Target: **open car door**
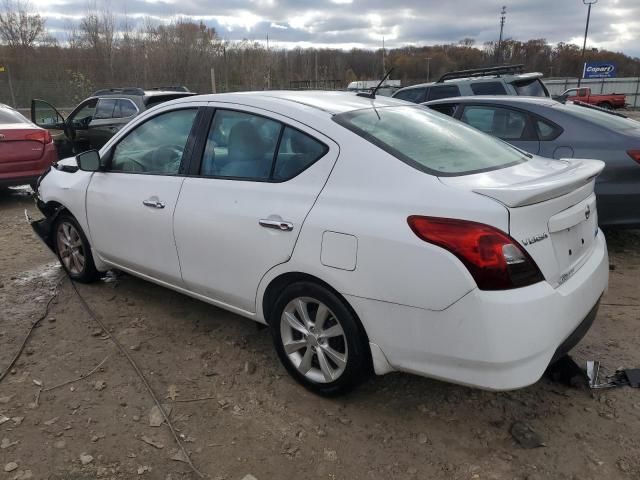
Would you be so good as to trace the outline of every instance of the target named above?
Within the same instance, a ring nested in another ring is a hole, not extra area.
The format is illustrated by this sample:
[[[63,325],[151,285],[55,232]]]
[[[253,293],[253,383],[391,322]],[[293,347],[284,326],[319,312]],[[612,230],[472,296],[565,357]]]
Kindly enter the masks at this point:
[[[31,104],[31,121],[40,127],[51,131],[58,154],[60,159],[74,155],[73,142],[71,138],[71,133],[67,126],[65,117],[53,106],[49,103],[43,100],[37,99],[32,99]]]

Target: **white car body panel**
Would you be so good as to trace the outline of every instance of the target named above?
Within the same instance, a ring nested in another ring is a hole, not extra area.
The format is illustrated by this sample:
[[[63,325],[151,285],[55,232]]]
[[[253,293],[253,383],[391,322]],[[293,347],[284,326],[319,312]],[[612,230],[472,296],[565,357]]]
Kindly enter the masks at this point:
[[[329,146],[329,152],[301,174],[283,183],[256,182],[203,177],[51,171],[43,180],[38,194],[43,202],[59,202],[77,218],[92,244],[101,268],[115,267],[266,324],[263,300],[270,283],[284,275],[301,273],[320,280],[342,295],[360,319],[367,334],[375,370],[379,375],[395,369],[489,389],[513,389],[536,382],[558,347],[589,314],[608,284],[608,260],[605,238],[597,227],[592,178],[599,168],[598,163],[574,163],[569,170],[585,181],[581,187],[565,178],[558,181],[558,161],[548,165],[536,158],[512,167],[470,175],[438,177],[418,171],[331,120],[333,114],[371,106],[374,101],[341,92],[266,92],[192,97],[169,102],[141,114],[103,147],[102,153],[151,115],[185,105],[212,105],[260,113],[302,130]],[[524,247],[543,273],[546,280],[530,286],[500,291],[480,291],[470,273],[455,255],[417,237],[406,224],[408,215],[454,218],[487,224],[510,234],[520,243],[537,235],[548,236]],[[276,231],[259,227],[258,220],[276,215],[293,224],[293,231]],[[158,211],[142,205],[143,200],[155,196],[167,205]],[[562,256],[590,231],[594,235],[567,258]],[[381,97],[374,102],[379,108],[407,103]],[[587,205],[594,217],[582,220]]]
[[[135,271],[183,287],[179,261],[173,233],[173,217],[184,178],[177,176],[151,175],[137,175],[108,172],[94,172],[86,197],[87,219],[91,235],[93,248],[106,263],[124,265]],[[154,199],[164,203],[165,208],[156,208],[144,205],[142,201]]]
[[[308,127],[272,113],[271,118],[286,122],[300,130],[313,134],[330,148],[328,153],[307,169],[289,181],[278,183],[247,181],[213,178],[186,178],[178,207],[175,213],[175,244],[180,252],[180,260],[185,287],[195,292],[252,313],[256,311],[255,294],[261,278],[274,266],[289,261],[304,221],[325,184],[339,154],[338,145],[328,138],[311,131]],[[290,222],[294,228],[289,231],[281,231],[259,226],[260,219]],[[265,115],[267,111],[235,104],[222,104],[224,108],[242,108],[243,111]],[[211,103],[215,107],[221,104]]]

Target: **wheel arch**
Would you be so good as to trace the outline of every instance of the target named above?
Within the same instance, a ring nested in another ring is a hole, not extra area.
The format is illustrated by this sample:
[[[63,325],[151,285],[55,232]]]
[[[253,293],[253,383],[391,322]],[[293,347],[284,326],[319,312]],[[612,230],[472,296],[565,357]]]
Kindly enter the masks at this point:
[[[55,247],[53,243],[53,230],[60,215],[67,214],[75,219],[78,223],[84,234],[87,238],[91,246],[91,254],[96,268],[101,272],[107,271],[109,268],[102,260],[93,248],[91,238],[89,232],[81,218],[74,214],[72,210],[65,205],[56,200],[50,200],[46,202],[40,201],[38,207],[45,217],[42,221],[36,222],[38,225],[34,227],[47,246],[55,253]]]
[[[301,282],[309,282],[317,284],[325,288],[337,296],[344,304],[354,316],[357,320],[367,343],[369,342],[369,337],[363,324],[358,314],[344,296],[327,282],[316,276],[302,272],[292,271],[282,273],[271,279],[265,289],[261,299],[261,306],[263,318],[267,324],[269,324],[271,313],[277,299],[281,292],[288,286],[294,283]]]
[[[325,288],[335,295],[340,299],[356,320],[363,338],[363,342],[366,348],[367,355],[369,364],[369,368],[374,369],[378,372],[378,352],[372,352],[372,345],[367,331],[358,314],[353,307],[341,293],[324,280],[314,275],[297,271],[288,271],[280,274],[271,279],[265,289],[261,299],[260,307],[265,323],[269,324],[271,314],[274,306],[281,292],[289,285],[299,282],[308,282],[317,284]]]

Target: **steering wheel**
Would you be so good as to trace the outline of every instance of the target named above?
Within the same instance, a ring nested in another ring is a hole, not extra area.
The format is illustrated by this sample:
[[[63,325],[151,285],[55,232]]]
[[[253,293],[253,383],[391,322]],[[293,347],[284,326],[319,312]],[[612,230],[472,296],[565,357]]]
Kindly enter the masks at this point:
[[[183,153],[185,147],[173,144],[169,144],[160,147],[154,150],[152,154],[151,161],[152,167],[154,171],[163,172],[177,172],[179,168]]]
[[[147,169],[145,165],[141,162],[133,158],[129,157],[126,157],[118,161],[118,164],[114,171],[135,172],[145,172]]]

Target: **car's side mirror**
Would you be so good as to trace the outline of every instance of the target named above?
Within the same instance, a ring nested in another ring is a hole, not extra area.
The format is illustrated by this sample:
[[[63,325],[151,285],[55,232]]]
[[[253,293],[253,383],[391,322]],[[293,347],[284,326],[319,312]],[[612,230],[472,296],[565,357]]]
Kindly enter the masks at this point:
[[[101,161],[99,153],[97,150],[89,150],[76,155],[76,161],[79,169],[84,171],[95,172],[101,170]]]

